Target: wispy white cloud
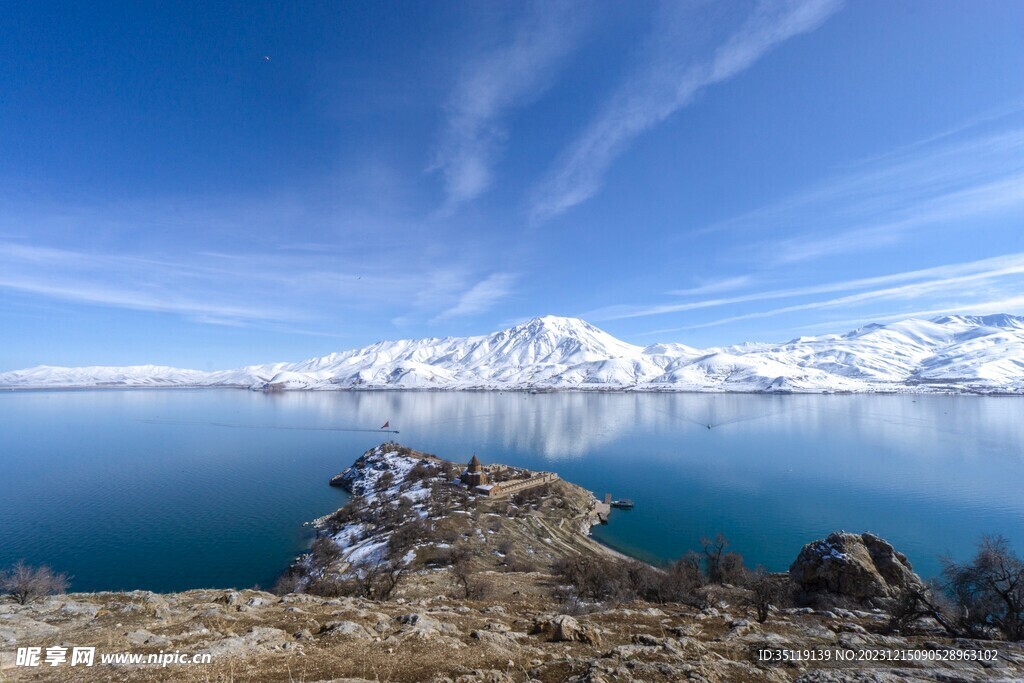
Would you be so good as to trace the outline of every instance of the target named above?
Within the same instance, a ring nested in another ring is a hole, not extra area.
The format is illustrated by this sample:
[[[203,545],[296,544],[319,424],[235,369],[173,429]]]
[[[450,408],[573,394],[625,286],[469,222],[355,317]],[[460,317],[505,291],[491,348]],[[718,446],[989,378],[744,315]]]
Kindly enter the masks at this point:
[[[347,177],[297,189],[286,188],[253,196],[158,197],[54,203],[35,201],[0,190],[0,233],[16,235],[0,241],[0,296],[5,305],[25,303],[39,310],[66,302],[163,313],[205,325],[240,326],[305,334],[358,335],[386,326],[389,320],[406,318],[420,325],[448,309],[486,273],[510,269],[516,255],[493,248],[502,237],[481,230],[468,220],[453,219],[427,228],[422,220],[422,207],[393,206],[381,215],[362,201],[367,185],[349,186]]]
[[[487,301],[500,299],[502,288],[511,286],[511,276],[498,276],[474,284],[470,272],[457,266],[394,270],[366,260],[365,256],[290,254],[281,252],[193,253],[154,255],[39,246],[21,243],[0,243],[0,290],[16,291],[52,300],[179,315],[196,323],[221,326],[252,327],[302,334],[337,336],[333,322],[343,312],[398,311],[421,319],[445,311],[441,316],[452,317],[487,308]]]
[[[1007,102],[979,113],[944,129],[900,147],[878,155],[863,158],[855,162],[854,166],[862,166],[868,164],[875,164],[889,160],[898,160],[913,154],[916,150],[929,147],[948,139],[955,139],[959,134],[1018,115],[1024,110],[1024,100],[1017,99]]]
[[[691,7],[687,2],[667,5],[675,16],[663,17],[651,40],[646,62],[638,76],[625,82],[606,104],[600,113],[561,157],[554,168],[534,191],[530,211],[533,221],[543,221],[587,200],[599,190],[609,166],[637,137],[688,105],[703,88],[730,79],[747,69],[777,45],[797,35],[814,30],[841,7],[839,0],[786,0],[782,2],[761,1],[742,26],[720,45],[709,59],[694,61],[688,41],[676,39],[673,33],[690,18]]]
[[[59,299],[139,310],[181,313],[194,317],[195,321],[224,325],[229,321],[240,325],[242,320],[286,320],[295,318],[287,312],[267,307],[256,307],[209,302],[167,292],[154,292],[141,289],[133,291],[79,280],[57,284],[48,277],[14,276],[6,274],[0,276],[0,287]]]
[[[704,309],[762,301],[804,297],[825,294],[868,289],[874,287],[882,289],[876,291],[902,292],[909,295],[921,289],[903,283],[919,283],[922,287],[928,283],[970,281],[997,278],[1024,272],[1024,253],[1016,253],[986,259],[871,277],[829,282],[806,286],[760,291],[735,296],[642,306],[619,305],[599,309],[583,314],[584,318],[600,321],[643,317]]]
[[[865,314],[861,316],[839,320],[829,320],[807,325],[786,328],[786,333],[791,333],[795,330],[818,331],[830,331],[835,332],[860,326],[870,323],[881,323],[914,318],[931,318],[944,315],[986,315],[1002,313],[1019,314],[1024,312],[1024,295],[1012,295],[1007,297],[977,301],[967,301],[955,300],[942,306],[917,310],[904,310]]]
[[[453,318],[475,314],[487,311],[499,302],[508,297],[517,278],[514,274],[504,273],[496,273],[475,284],[461,295],[453,306],[433,318],[432,322],[439,322]]]
[[[827,256],[871,250],[899,243],[927,229],[946,226],[977,228],[976,219],[997,217],[1024,209],[1024,127],[981,132],[973,125],[928,138],[933,142],[909,145],[896,152],[866,162],[852,172],[839,175],[806,192],[694,232],[690,237],[710,232],[724,232],[743,237],[739,252],[763,262],[764,253],[772,254],[771,266],[786,266]],[[784,236],[758,239],[764,233]]]
[[[459,205],[480,195],[492,184],[493,167],[507,137],[507,127],[504,119],[511,110],[528,104],[541,95],[552,83],[563,57],[571,50],[582,23],[583,7],[559,1],[531,4],[508,42],[480,56],[466,67],[448,105],[444,130],[430,170],[437,170],[443,173],[446,197],[441,213],[449,213]]]
[[[996,214],[1016,206],[1024,206],[1024,173],[990,183],[950,193],[934,199],[921,202],[900,212],[904,217],[889,221],[842,231],[820,238],[788,238],[772,246],[778,266],[820,258],[824,256],[864,251],[900,242],[908,232],[921,227]]]
[[[699,285],[683,289],[673,290],[667,293],[676,296],[700,296],[718,293],[740,289],[750,286],[754,281],[753,277],[749,275],[742,275],[714,280],[702,281]]]
[[[725,317],[710,321],[681,327],[676,330],[693,330],[792,313],[826,309],[849,308],[883,302],[903,301],[940,300],[947,303],[953,301],[960,302],[955,306],[945,305],[934,310],[944,312],[965,312],[983,309],[993,312],[1006,312],[992,307],[1009,302],[1017,301],[1019,297],[1002,295],[1006,288],[1019,292],[1024,280],[1024,253],[1006,259],[999,267],[919,281],[898,286],[881,288],[829,299],[809,302]],[[909,313],[904,313],[908,318],[913,316]]]

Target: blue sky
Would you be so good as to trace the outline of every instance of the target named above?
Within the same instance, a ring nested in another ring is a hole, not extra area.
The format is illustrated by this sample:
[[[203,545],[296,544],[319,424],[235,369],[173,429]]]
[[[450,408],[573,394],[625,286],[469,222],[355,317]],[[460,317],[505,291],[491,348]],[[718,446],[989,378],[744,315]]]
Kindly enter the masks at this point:
[[[480,334],[541,314],[580,316],[630,342],[678,341],[698,346],[843,331],[867,322],[951,312],[1024,312],[1024,5],[1013,2],[892,2],[862,1],[561,3],[530,3],[22,3],[6,6],[0,43],[0,370],[44,364],[165,364],[208,369],[309,357],[391,338]]]

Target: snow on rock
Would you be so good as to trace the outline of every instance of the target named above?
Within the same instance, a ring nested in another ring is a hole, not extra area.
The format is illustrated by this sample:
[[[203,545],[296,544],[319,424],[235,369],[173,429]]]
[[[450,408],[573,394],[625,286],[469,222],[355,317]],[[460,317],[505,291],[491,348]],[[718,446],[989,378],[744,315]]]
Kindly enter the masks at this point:
[[[807,595],[832,594],[867,603],[890,600],[899,596],[909,588],[923,586],[922,581],[914,572],[905,555],[895,550],[891,544],[870,533],[855,534],[840,531],[832,533],[825,539],[817,540],[805,545],[789,570],[791,580]]]
[[[929,320],[910,319],[886,325],[871,324],[844,334],[800,337],[780,344],[751,343],[702,350],[676,343],[632,346],[579,319],[543,316],[486,336],[384,341],[362,348],[294,363],[277,363],[211,372],[156,366],[65,368],[44,366],[0,374],[0,388],[227,386],[271,390],[402,389],[618,389],[668,391],[818,392],[831,391],[966,391],[1024,393],[1024,317],[1003,314],[984,316],[946,316]]]
[[[345,573],[357,573],[365,567],[393,561],[388,557],[392,531],[385,526],[395,527],[426,515],[426,508],[431,486],[446,481],[447,473],[440,460],[390,442],[368,450],[348,468],[330,480],[331,485],[341,487],[350,493],[358,503],[355,514],[378,519],[391,509],[401,514],[401,519],[392,519],[391,525],[369,524],[362,517],[350,518],[338,518],[336,513],[317,520],[316,524],[321,535],[330,538],[340,551],[339,561],[350,568]],[[415,554],[406,552],[399,562],[407,564],[413,561]]]

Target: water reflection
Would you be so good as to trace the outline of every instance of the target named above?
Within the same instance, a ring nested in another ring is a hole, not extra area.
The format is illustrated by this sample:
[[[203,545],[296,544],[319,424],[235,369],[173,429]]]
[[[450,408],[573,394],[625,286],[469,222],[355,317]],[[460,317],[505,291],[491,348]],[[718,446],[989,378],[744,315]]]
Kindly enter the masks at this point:
[[[0,482],[0,565],[22,558],[49,562],[75,575],[78,589],[146,587],[167,590],[207,585],[249,585],[270,580],[305,543],[301,523],[338,507],[339,495],[323,483],[365,449],[386,438],[457,460],[476,452],[483,459],[554,471],[600,494],[609,491],[638,503],[634,511],[614,514],[611,524],[596,531],[602,540],[650,559],[669,559],[694,546],[700,536],[723,531],[750,562],[784,570],[803,543],[836,529],[870,530],[890,539],[926,574],[934,573],[940,552],[966,555],[980,533],[1003,533],[1024,551],[1024,426],[1019,398],[937,396],[676,394],[437,392],[305,392],[266,394],[234,390],[11,392],[0,396],[0,422],[6,476]],[[397,437],[376,431],[385,421],[401,432]]]

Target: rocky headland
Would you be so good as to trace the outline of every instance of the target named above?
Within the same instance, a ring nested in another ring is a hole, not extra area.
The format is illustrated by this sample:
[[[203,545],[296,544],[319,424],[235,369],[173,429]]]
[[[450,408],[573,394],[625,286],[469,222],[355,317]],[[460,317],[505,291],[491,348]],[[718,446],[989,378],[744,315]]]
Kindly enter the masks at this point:
[[[78,593],[50,596],[24,605],[0,601],[0,680],[221,681],[429,681],[433,682],[616,681],[1024,681],[1024,643],[954,637],[932,617],[903,608],[904,597],[927,591],[903,555],[875,535],[838,532],[804,547],[787,574],[749,574],[751,580],[730,583],[737,569],[722,559],[718,581],[696,580],[694,558],[669,568],[654,568],[616,554],[588,537],[601,509],[592,494],[555,476],[516,488],[539,473],[493,465],[487,472],[487,490],[459,484],[466,467],[394,444],[381,444],[332,480],[353,496],[345,507],[316,521],[317,540],[282,576],[274,590],[196,590],[179,593]],[[98,652],[211,654],[210,664],[99,664],[92,666],[17,667],[14,654],[19,646],[95,646]],[[860,653],[855,661],[839,661],[828,651]],[[992,658],[970,658],[956,653],[996,651]]]

